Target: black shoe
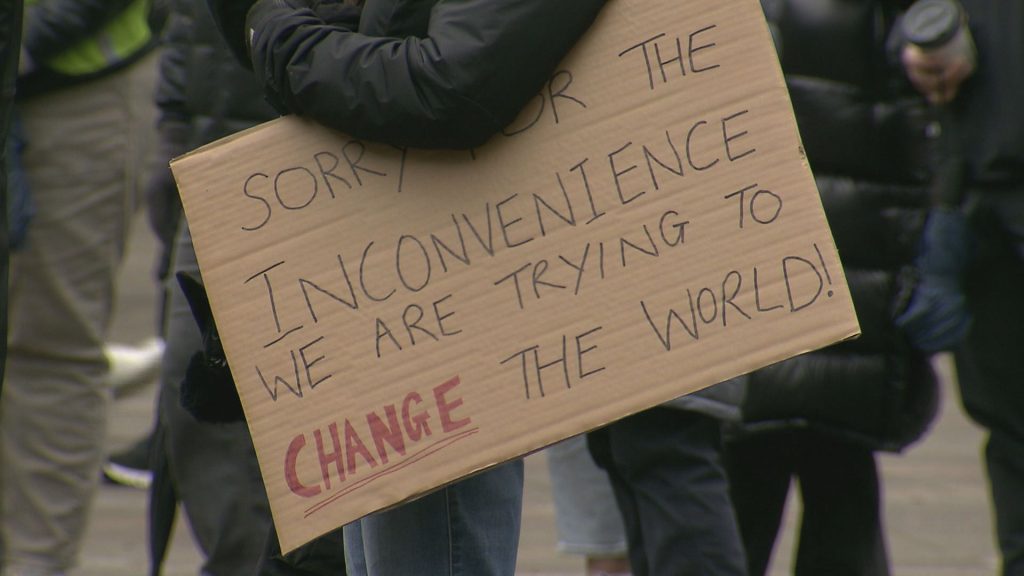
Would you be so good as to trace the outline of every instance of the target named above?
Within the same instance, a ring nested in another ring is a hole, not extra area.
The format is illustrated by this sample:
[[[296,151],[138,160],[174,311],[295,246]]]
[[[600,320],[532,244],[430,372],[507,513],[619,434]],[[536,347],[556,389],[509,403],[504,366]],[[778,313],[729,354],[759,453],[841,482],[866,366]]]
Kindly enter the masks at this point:
[[[128,448],[120,452],[110,455],[102,468],[103,478],[108,483],[142,489],[148,489],[152,481],[152,473],[150,463],[150,455],[152,443],[152,432]]]

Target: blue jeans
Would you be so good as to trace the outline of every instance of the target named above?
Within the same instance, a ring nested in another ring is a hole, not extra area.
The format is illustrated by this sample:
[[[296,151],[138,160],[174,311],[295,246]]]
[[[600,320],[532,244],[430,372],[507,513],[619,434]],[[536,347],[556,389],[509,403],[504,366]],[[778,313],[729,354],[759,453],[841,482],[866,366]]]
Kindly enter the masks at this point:
[[[344,527],[345,549],[348,575],[353,576],[513,576],[515,572],[521,517],[524,473],[523,462],[517,459],[460,481],[395,508],[367,516]]]

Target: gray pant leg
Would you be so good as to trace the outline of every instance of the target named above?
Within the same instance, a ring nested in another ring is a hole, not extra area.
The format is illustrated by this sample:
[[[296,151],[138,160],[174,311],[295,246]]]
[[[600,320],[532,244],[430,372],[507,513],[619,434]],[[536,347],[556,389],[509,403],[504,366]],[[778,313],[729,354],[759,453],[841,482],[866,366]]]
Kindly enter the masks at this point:
[[[985,457],[990,484],[998,543],[1003,563],[1002,576],[1024,576],[1024,443],[1017,437],[997,431],[993,431],[986,446]]]
[[[246,423],[222,424],[201,423],[183,409],[180,403],[180,385],[190,357],[201,348],[201,337],[186,300],[172,275],[170,279],[167,324],[167,344],[161,378],[162,384],[160,406],[170,470],[178,495],[197,541],[205,556],[202,574],[216,576],[251,576],[256,571],[271,524],[269,505]],[[187,272],[198,276],[198,267],[188,230],[185,226],[176,243],[173,270]]]

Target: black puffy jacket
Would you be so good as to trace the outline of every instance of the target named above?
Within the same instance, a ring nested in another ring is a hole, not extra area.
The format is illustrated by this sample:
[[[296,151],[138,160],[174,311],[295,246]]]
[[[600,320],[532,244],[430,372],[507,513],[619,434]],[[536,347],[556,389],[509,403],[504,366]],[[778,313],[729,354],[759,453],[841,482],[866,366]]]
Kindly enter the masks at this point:
[[[766,15],[773,24],[782,64],[804,145],[847,278],[863,336],[753,372],[744,409],[753,429],[783,425],[810,426],[837,433],[876,448],[898,450],[921,435],[935,414],[935,379],[925,356],[910,349],[892,320],[892,307],[898,292],[898,274],[914,257],[928,201],[927,189],[929,148],[925,133],[927,115],[922,101],[907,83],[890,40],[903,2],[876,0],[765,0]]]
[[[366,0],[356,20],[328,24],[310,8],[293,9],[280,0],[262,0],[250,11],[247,24],[252,33],[252,61],[255,72],[270,93],[289,110],[359,138],[405,146],[436,148],[468,148],[478,146],[513,121],[522,107],[536,95],[560,61],[593,21],[606,0]]]

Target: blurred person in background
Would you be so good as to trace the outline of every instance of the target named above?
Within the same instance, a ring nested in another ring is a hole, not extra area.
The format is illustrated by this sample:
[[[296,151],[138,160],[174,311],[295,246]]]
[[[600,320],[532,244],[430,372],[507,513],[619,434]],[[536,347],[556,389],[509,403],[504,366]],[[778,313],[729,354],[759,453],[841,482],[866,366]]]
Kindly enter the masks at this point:
[[[0,214],[6,213],[8,201],[7,177],[9,156],[7,143],[12,119],[19,55],[23,4],[21,0],[15,0],[0,4],[0,142],[5,143],[0,148]],[[7,343],[7,293],[9,258],[9,248],[7,244],[8,223],[6,218],[0,218],[0,391],[2,389]]]
[[[154,334],[135,342],[108,342],[104,349],[109,363],[108,384],[113,390],[115,400],[125,398],[157,382],[165,344],[163,340],[165,290],[158,290]],[[153,434],[151,430],[131,444],[109,454],[102,468],[104,482],[109,484],[126,486],[138,489],[148,489],[152,480],[151,459]],[[161,36],[167,17],[169,0],[152,0],[147,21],[155,37]],[[162,279],[166,274],[166,256],[158,253],[156,271],[158,287],[162,286]],[[154,155],[152,165],[148,167],[148,172],[166,170],[166,162]],[[158,247],[161,251],[167,247],[160,241]]]
[[[558,541],[557,548],[560,552],[583,557],[585,576],[627,576],[631,573],[627,553],[627,543],[622,518],[607,473],[596,465],[588,450],[585,434],[568,438],[545,449],[551,485]]]
[[[876,451],[901,451],[925,434],[936,413],[938,388],[927,353],[914,348],[893,317],[907,290],[904,271],[915,264],[931,200],[930,188],[934,145],[927,128],[932,119],[926,103],[907,80],[894,47],[901,41],[900,18],[911,2],[896,0],[763,0],[763,6],[773,32],[802,140],[843,265],[863,335],[750,373],[742,424],[728,436],[727,459],[731,488],[748,557],[750,576],[763,576],[768,570],[791,486],[796,480],[802,503],[792,573],[798,576],[888,576],[890,569]]]
[[[202,145],[277,117],[250,71],[241,66],[220,35],[204,0],[167,0],[156,93],[158,142],[155,165],[146,188],[147,216],[158,241],[156,273],[163,297],[163,335],[166,345],[161,366],[154,432],[121,457],[146,449],[151,449],[150,522],[151,574],[160,573],[179,503],[203,558],[199,573],[217,576],[252,576],[257,571],[272,525],[268,501],[247,426],[241,418],[200,421],[181,405],[181,389],[190,359],[203,348],[202,337],[185,295],[174,276],[180,272],[201,279],[192,242],[169,165],[170,160]],[[335,564],[336,574],[343,574],[343,558]]]
[[[635,576],[702,576],[709,573],[718,576],[747,576],[743,545],[724,467],[722,438],[724,422],[737,422],[746,384],[743,377],[728,380],[626,417],[586,434],[588,448],[596,464],[606,471],[624,523],[628,545],[629,566]]]
[[[996,543],[1002,558],[1002,576],[1024,576],[1024,357],[1019,347],[1024,337],[1024,137],[1024,3],[1001,0],[959,0],[966,12],[963,18],[977,53],[950,50],[923,50],[909,44],[902,52],[904,65],[915,86],[936,106],[949,108],[958,127],[960,151],[966,163],[966,193],[961,206],[968,218],[975,250],[964,284],[973,321],[965,341],[955,352],[956,373],[964,407],[971,418],[984,427],[988,434],[984,455],[995,522]]]
[[[107,384],[108,362],[104,352],[111,321],[117,271],[123,255],[153,132],[154,39],[147,22],[148,0],[28,0],[25,7],[16,107],[25,143],[20,158],[34,210],[22,246],[11,258],[7,369],[0,406],[0,537],[2,545],[1,571],[6,575],[63,575],[75,565],[100,476],[105,449],[110,390]]]

